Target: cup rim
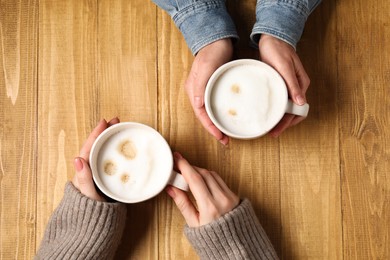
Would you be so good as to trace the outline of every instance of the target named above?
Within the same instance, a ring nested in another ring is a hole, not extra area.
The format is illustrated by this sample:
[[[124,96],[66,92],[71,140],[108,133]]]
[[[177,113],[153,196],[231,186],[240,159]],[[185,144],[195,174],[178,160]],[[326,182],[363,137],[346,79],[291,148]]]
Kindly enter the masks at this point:
[[[248,65],[261,66],[273,72],[274,75],[282,82],[284,87],[281,90],[285,100],[283,110],[284,112],[279,115],[275,121],[279,122],[284,115],[287,108],[288,102],[288,95],[286,83],[282,77],[274,68],[267,64],[261,61],[253,59],[237,59],[224,64],[217,69],[212,75],[208,81],[206,86],[205,93],[205,105],[206,111],[211,120],[218,129],[225,134],[233,138],[238,139],[245,139],[243,140],[254,139],[260,137],[268,133],[273,127],[264,132],[263,131],[252,135],[242,135],[234,133],[229,130],[222,125],[216,118],[211,107],[211,94],[215,83],[222,74],[227,70],[233,67],[244,65]]]
[[[130,199],[119,196],[110,191],[107,187],[105,187],[101,180],[98,172],[96,163],[99,151],[103,144],[112,136],[118,133],[123,130],[133,126],[139,127],[147,129],[152,132],[158,136],[161,143],[165,146],[171,151],[170,147],[168,143],[164,137],[155,129],[145,124],[140,123],[136,122],[121,122],[111,126],[106,129],[100,134],[92,145],[89,157],[89,163],[92,175],[94,182],[100,191],[107,196],[119,202],[128,203],[136,203],[140,202],[145,201],[154,197],[161,193],[166,186],[168,184],[173,172],[173,156],[171,152],[167,155],[167,159],[169,159],[169,164],[170,172],[166,175],[165,179],[161,181],[161,187],[156,188],[155,192],[146,196],[142,198]]]

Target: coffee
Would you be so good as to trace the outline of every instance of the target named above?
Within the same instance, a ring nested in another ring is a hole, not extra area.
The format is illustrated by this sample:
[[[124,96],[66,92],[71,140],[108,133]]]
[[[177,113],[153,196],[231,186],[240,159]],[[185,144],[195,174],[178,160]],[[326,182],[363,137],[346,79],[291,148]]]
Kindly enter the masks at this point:
[[[253,135],[259,132],[267,132],[272,128],[276,121],[280,120],[280,115],[284,113],[284,108],[282,104],[286,91],[277,86],[281,82],[277,76],[267,73],[256,66],[252,65],[239,65],[221,74],[215,83],[210,98],[212,110],[217,121],[225,128],[236,134],[245,135]]]
[[[103,132],[102,136],[93,147],[93,151],[94,155],[91,154],[91,167],[93,171],[95,181],[100,189],[109,196],[124,202],[138,202],[152,197],[161,192],[172,177],[173,160],[170,148],[164,139],[158,132],[151,128],[141,124],[133,123],[121,123],[107,129],[108,133]]]
[[[217,69],[209,80],[206,88],[205,97],[205,105],[207,113],[212,121],[221,131],[230,136],[243,139],[248,139],[258,137],[270,131],[281,119],[286,112],[291,112],[295,114],[307,114],[308,106],[303,106],[300,108],[288,100],[287,88],[281,76],[271,67],[266,64],[259,61],[246,59],[229,62]]]

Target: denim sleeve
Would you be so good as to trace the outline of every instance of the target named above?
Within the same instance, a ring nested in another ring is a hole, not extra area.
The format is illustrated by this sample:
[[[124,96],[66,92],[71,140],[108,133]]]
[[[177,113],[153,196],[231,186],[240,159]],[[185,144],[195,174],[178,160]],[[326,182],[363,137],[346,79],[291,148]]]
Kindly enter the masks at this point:
[[[233,21],[227,11],[225,3],[225,0],[153,0],[158,6],[166,11],[171,17],[176,25],[183,35],[187,44],[194,55],[205,46],[220,39],[229,38],[234,38],[238,39],[238,35]]]
[[[257,45],[261,34],[268,34],[287,42],[295,48],[302,35],[306,21],[310,13],[317,7],[321,0],[258,0],[256,7],[256,21],[250,37],[252,42]]]

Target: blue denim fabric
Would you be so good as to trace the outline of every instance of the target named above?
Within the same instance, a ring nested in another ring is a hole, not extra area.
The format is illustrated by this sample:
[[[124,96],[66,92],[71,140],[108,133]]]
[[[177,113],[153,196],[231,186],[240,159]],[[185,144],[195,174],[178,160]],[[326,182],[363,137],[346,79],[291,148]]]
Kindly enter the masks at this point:
[[[158,6],[168,12],[176,25],[182,33],[191,51],[194,55],[202,48],[207,45],[218,40],[226,38],[234,38],[238,39],[238,35],[234,23],[231,18],[226,9],[225,0],[153,0]]]
[[[238,35],[234,23],[231,18],[226,9],[225,0],[153,0],[158,6],[166,11],[172,18],[176,25],[182,33],[189,47],[194,55],[203,47],[215,41],[225,38],[233,38],[238,39]],[[256,7],[256,22],[251,33],[250,38],[256,46],[261,34],[268,34],[285,41],[295,47],[301,36],[308,16],[322,0],[258,0]]]
[[[257,45],[261,34],[268,34],[287,42],[295,48],[302,35],[306,21],[311,12],[317,7],[321,0],[258,0],[256,7],[256,22],[254,26],[250,37],[253,43]]]

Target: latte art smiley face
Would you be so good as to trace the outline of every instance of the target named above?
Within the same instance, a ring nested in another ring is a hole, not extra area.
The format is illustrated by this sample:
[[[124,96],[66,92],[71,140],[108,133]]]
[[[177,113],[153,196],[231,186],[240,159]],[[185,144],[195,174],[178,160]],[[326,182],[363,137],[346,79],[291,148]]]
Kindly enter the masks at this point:
[[[248,64],[245,64],[232,67],[220,74],[213,84],[210,96],[210,101],[211,111],[217,122],[223,129],[227,129],[231,133],[241,136],[251,136],[260,133],[265,133],[272,129],[285,112],[285,107],[287,95],[284,83],[280,76],[256,65]]]
[[[168,184],[184,191],[188,191],[189,187],[184,178],[180,173],[174,171],[173,166],[173,157],[171,149],[164,137],[157,131],[153,128],[144,124],[135,122],[123,122],[113,125],[104,130],[97,138],[92,146],[89,157],[89,162],[94,182],[99,190],[107,196],[117,201],[128,203],[138,203],[153,198],[163,191]]]
[[[169,179],[172,168],[172,162],[169,160],[171,152],[169,148],[165,143],[160,140],[163,138],[151,130],[134,127],[133,128],[125,129],[114,134],[107,139],[102,145],[97,156],[97,170],[102,184],[113,194],[117,197],[126,200],[136,201],[146,197],[150,197],[161,191],[161,184],[165,179]]]

